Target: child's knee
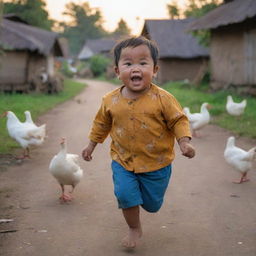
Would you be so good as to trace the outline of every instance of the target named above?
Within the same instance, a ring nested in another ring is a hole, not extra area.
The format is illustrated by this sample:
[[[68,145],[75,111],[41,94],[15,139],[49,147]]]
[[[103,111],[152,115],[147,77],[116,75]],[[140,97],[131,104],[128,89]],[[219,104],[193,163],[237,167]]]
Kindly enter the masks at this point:
[[[153,202],[155,203],[147,204],[143,204],[141,205],[143,209],[147,211],[147,212],[154,213],[159,211],[161,207],[163,202]]]
[[[127,208],[132,207],[137,205],[141,205],[142,201],[141,198],[138,197],[134,195],[135,196],[131,196],[130,192],[129,194],[125,189],[121,190],[115,190],[115,195],[117,199],[119,207],[120,208]]]
[[[125,204],[125,205],[130,201],[129,196],[130,195],[126,195],[128,194],[124,192],[126,191],[120,190],[116,191],[115,190],[115,195],[120,205],[121,203],[121,205]]]

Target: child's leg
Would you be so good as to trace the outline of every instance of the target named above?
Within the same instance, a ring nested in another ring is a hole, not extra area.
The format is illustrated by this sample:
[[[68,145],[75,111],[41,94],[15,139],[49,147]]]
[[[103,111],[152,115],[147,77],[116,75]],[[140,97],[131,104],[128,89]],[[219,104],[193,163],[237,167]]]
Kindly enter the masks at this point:
[[[133,206],[135,207],[125,208],[127,209],[122,209],[124,217],[129,227],[129,231],[127,236],[123,239],[123,246],[127,247],[128,248],[132,248],[136,247],[136,245],[139,239],[142,235],[142,230],[140,220],[140,211],[139,206]]]
[[[172,171],[172,169],[171,165],[169,165],[165,167],[155,171],[146,173],[139,174],[138,177],[140,181],[140,188],[143,201],[143,204],[141,205],[146,211],[151,212],[156,212],[161,208],[164,198],[165,193],[168,186]]]
[[[140,188],[138,182],[137,175],[132,172],[126,170],[117,162],[113,161],[112,164],[113,177],[114,187],[114,192],[116,197],[118,201],[119,208],[121,208],[125,219],[129,227],[128,234],[123,240],[123,245],[128,248],[134,248],[138,240],[142,235],[142,228],[141,228],[139,207],[143,202],[141,196]]]

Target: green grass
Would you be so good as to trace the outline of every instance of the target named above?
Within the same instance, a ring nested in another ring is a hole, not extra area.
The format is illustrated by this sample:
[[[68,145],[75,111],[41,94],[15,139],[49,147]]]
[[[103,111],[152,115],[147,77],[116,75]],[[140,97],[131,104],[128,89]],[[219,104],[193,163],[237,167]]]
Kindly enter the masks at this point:
[[[190,107],[191,112],[200,112],[200,107],[203,102],[208,102],[212,107],[209,111],[211,115],[211,123],[218,125],[231,131],[238,135],[254,138],[256,138],[256,97],[242,96],[237,95],[233,92],[227,91],[221,91],[213,93],[210,93],[205,90],[206,86],[203,86],[197,89],[188,84],[185,84],[181,82],[176,82],[174,83],[168,83],[163,86],[166,90],[172,93],[179,101],[183,107]],[[241,117],[237,117],[231,116],[226,112],[226,105],[227,95],[232,95],[234,101],[238,102],[245,98],[247,99],[247,105],[244,113]]]
[[[122,82],[117,78],[110,79],[105,77],[107,76],[104,75],[100,75],[102,76],[99,76],[93,79],[103,81],[105,81],[113,84],[118,86],[122,85]]]
[[[24,110],[30,110],[33,119],[36,120],[38,116],[44,113],[52,108],[58,104],[70,99],[79,93],[85,86],[84,84],[80,83],[68,79],[64,81],[64,90],[58,94],[46,95],[48,94],[0,94],[0,115],[6,111],[13,111],[18,117],[22,121],[24,121]],[[0,153],[10,153],[19,146],[14,140],[9,137],[6,127],[6,118],[0,118]]]

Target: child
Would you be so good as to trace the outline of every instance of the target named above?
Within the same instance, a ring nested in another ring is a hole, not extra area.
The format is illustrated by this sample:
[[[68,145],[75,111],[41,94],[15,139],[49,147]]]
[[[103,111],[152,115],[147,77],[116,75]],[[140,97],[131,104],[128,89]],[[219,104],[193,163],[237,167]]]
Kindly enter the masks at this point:
[[[174,158],[174,138],[177,140],[182,154],[190,159],[195,156],[195,150],[190,143],[191,135],[187,118],[184,114],[180,105],[171,94],[152,83],[153,77],[157,74],[158,68],[157,64],[158,48],[153,42],[143,37],[131,37],[120,42],[114,47],[115,71],[119,79],[123,82],[123,86],[107,94],[103,98],[101,106],[96,116],[89,136],[90,142],[82,153],[84,160],[90,161],[97,143],[103,143],[109,133],[112,139],[111,150],[113,178],[115,195],[129,228],[127,237],[123,238],[123,247],[134,248],[142,234],[142,230],[139,213],[140,206],[149,212],[157,212],[161,207],[171,174],[171,164]]]

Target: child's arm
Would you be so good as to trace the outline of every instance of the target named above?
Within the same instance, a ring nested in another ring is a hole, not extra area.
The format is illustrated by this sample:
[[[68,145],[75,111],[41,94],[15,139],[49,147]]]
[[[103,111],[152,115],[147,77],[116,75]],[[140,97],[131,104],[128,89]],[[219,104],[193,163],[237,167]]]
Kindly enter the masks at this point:
[[[97,142],[90,141],[88,145],[84,150],[83,148],[82,155],[83,159],[86,161],[91,161],[92,159],[92,154],[94,150],[97,145]]]
[[[178,143],[180,147],[180,149],[183,155],[189,158],[193,158],[195,155],[195,151],[194,147],[190,144],[190,138],[188,137],[183,137],[178,140]]]

